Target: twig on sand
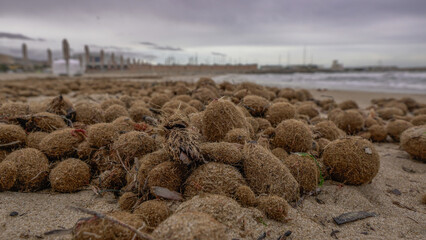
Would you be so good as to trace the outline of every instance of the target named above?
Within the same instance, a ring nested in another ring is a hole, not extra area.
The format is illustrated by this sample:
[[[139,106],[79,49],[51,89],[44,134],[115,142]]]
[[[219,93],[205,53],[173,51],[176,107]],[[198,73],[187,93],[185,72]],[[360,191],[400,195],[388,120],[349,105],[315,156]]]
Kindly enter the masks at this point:
[[[73,210],[82,212],[88,214],[92,215],[98,218],[103,218],[108,220],[112,222],[128,229],[136,234],[139,238],[149,240],[153,240],[153,239],[149,234],[145,233],[144,233],[133,227],[114,218],[95,211],[79,207],[75,207],[71,206],[69,208]]]

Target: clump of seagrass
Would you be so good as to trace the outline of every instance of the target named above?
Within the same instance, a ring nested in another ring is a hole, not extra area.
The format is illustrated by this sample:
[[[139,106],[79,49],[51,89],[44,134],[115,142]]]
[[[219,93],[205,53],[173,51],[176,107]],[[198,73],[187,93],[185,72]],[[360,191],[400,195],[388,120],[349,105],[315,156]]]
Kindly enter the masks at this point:
[[[76,105],[76,121],[85,123],[86,124],[94,124],[98,123],[105,122],[105,118],[104,114],[105,114],[101,107],[97,104],[87,102],[83,102]]]
[[[370,139],[374,142],[381,142],[385,141],[388,134],[388,133],[386,129],[384,126],[378,124],[374,124],[368,128],[368,132],[370,133]]]
[[[284,163],[290,171],[299,184],[301,192],[310,192],[315,190],[318,185],[318,183],[320,176],[319,170],[315,159],[307,154],[292,154],[284,159]]]
[[[282,222],[286,222],[288,221],[287,217],[289,209],[289,206],[287,202],[284,198],[274,195],[268,195],[266,196],[260,196],[258,200],[258,205],[257,207],[265,213],[268,218],[278,221]]]
[[[127,133],[123,134],[116,140],[112,146],[113,150],[117,151],[118,154],[128,166],[132,165],[135,157],[144,155],[154,151],[156,148],[155,140],[146,133],[136,131],[132,131]]]
[[[35,148],[40,150],[40,142],[50,133],[42,132],[32,132],[28,134],[27,139],[27,147],[31,148]]]
[[[56,114],[62,116],[64,116],[72,121],[75,120],[76,114],[76,112],[73,105],[70,101],[71,100],[64,98],[61,94],[60,96],[53,98],[49,103],[47,107],[46,112],[48,112]]]
[[[257,224],[257,217],[261,217],[263,215],[257,211],[251,211],[247,209],[242,208],[235,200],[226,196],[214,194],[202,194],[193,197],[189,200],[184,202],[176,209],[176,213],[189,212],[200,212],[205,213],[211,216],[219,222],[225,225],[229,230],[238,233],[239,237],[244,236],[248,237],[247,235],[250,230],[244,227],[253,224]]]
[[[284,121],[277,126],[275,130],[275,136],[273,139],[273,143],[276,147],[280,147],[284,149],[289,152],[305,152],[312,148],[312,133],[308,126],[302,122],[294,119],[290,119]]]
[[[202,165],[195,169],[192,173],[187,179],[185,183],[185,187],[184,194],[186,198],[190,198],[201,193],[211,193],[225,195],[232,198],[235,193],[237,188],[241,185],[247,185],[245,180],[237,168],[223,163],[210,162]]]
[[[282,148],[275,148],[270,151],[277,157],[277,158],[283,162],[284,162],[285,158],[287,158],[289,154]]]
[[[135,126],[137,126],[137,124],[129,117],[127,117],[123,116],[116,119],[111,123],[114,124],[119,133],[123,133],[128,132],[135,130]]]
[[[363,129],[364,125],[364,119],[360,112],[356,110],[348,110],[341,112],[337,113],[337,114],[334,121],[338,127],[344,131],[349,134],[353,134],[357,133]]]
[[[400,140],[400,136],[405,130],[414,126],[413,124],[407,121],[403,120],[395,120],[389,122],[386,127],[386,130],[389,135],[394,141],[399,142]]]
[[[241,206],[246,207],[252,207],[256,205],[257,205],[257,201],[256,197],[254,193],[249,186],[242,185],[238,187],[235,194],[235,198],[236,200]]]
[[[114,124],[110,123],[100,123],[92,125],[91,125],[88,130],[88,135],[87,139],[90,144],[91,145],[99,148],[104,146],[108,146],[112,144],[119,137],[119,133],[117,129]]]
[[[248,95],[243,98],[241,102],[242,106],[247,109],[252,116],[259,117],[263,116],[269,106],[269,101],[266,99],[262,97],[254,95]]]
[[[41,112],[43,113],[38,113],[31,116],[30,117],[26,124],[26,129],[29,131],[37,131],[52,132],[59,129],[68,127],[66,123],[65,123],[63,118],[58,115],[52,113],[46,112]]]
[[[234,143],[244,144],[247,142],[251,140],[250,133],[247,129],[241,128],[237,128],[230,130],[226,135],[224,139],[225,142]]]
[[[168,161],[170,161],[170,157],[167,152],[163,149],[150,153],[144,156],[140,161],[140,162],[139,166],[134,166],[130,172],[127,177],[127,180],[128,184],[132,184],[137,185],[138,182],[139,184],[135,187],[138,188],[139,192],[143,192],[147,184],[147,178],[149,173],[153,168],[162,163]],[[137,173],[135,177],[133,170]],[[137,179],[137,181],[134,180]]]
[[[127,110],[124,106],[116,104],[109,106],[105,111],[105,118],[106,122],[111,122],[118,118],[123,116],[125,117],[129,117],[129,114]]]
[[[242,112],[232,103],[226,100],[220,99],[211,102],[206,108],[204,112],[202,122],[203,122],[202,131],[207,140],[212,141],[219,141],[223,139],[229,131],[235,128],[242,128],[246,129],[248,124]]]
[[[18,189],[22,191],[34,191],[38,190],[42,188],[46,185],[47,181],[47,177],[49,174],[49,162],[45,155],[37,149],[29,148],[18,150],[13,152],[6,157],[3,162],[12,162],[16,165],[17,173],[16,181],[14,186]]]
[[[239,164],[242,160],[243,157],[241,152],[242,146],[238,144],[225,142],[211,142],[209,143],[204,143],[200,145],[200,149],[203,156],[206,160],[211,161],[234,165]]]
[[[281,123],[283,121],[289,119],[294,118],[296,113],[296,110],[294,106],[288,103],[284,102],[278,102],[271,105],[266,113],[266,118],[270,123],[274,127]]]
[[[29,114],[30,112],[30,110],[29,105],[24,103],[9,102],[7,103],[2,104],[4,105],[0,105],[0,118],[10,119],[11,118],[15,118],[20,116]]]
[[[243,161],[243,167],[247,182],[256,195],[263,194],[272,194],[281,196],[288,201],[292,201],[298,199],[299,195],[299,185],[287,167],[276,157],[268,150],[254,143],[248,143],[244,146],[243,153],[244,158]]]
[[[410,128],[406,130],[401,134],[400,143],[401,148],[412,156],[413,158],[421,160],[426,161],[426,125],[421,125],[423,126],[418,126]]]
[[[216,240],[231,239],[231,237],[227,234],[226,230],[226,226],[222,224],[217,221],[211,216],[205,213],[197,212],[186,212],[176,213],[171,216],[164,221],[154,230],[153,235],[154,239],[183,240],[205,239]]]
[[[7,149],[13,148],[17,148],[23,146],[25,146],[27,137],[25,131],[19,126],[10,124],[1,124],[0,122],[0,148]]]
[[[324,150],[322,158],[324,164],[328,169],[332,179],[346,184],[355,185],[365,184],[371,182],[378,172],[380,164],[379,156],[373,144],[367,140],[357,137],[351,137],[347,138],[336,140],[328,144]]]
[[[102,191],[103,190],[120,190],[126,183],[126,171],[121,167],[117,165],[108,170],[103,171],[101,174],[92,180],[91,184],[97,187]]]
[[[154,190],[153,187],[162,187],[172,191],[180,192],[180,188],[183,182],[187,172],[185,165],[178,162],[172,161],[168,161],[161,163],[151,169],[148,174],[146,179],[148,188],[153,194]],[[141,185],[145,183],[140,182]]]
[[[426,114],[423,114],[416,116],[410,121],[414,126],[418,126],[425,125],[426,123]]]
[[[78,159],[70,158],[60,162],[59,164],[54,167],[50,173],[49,178],[52,187],[55,191],[62,192],[74,192],[79,190],[83,187],[89,183],[91,175],[90,174],[90,170],[89,165]]]
[[[170,216],[172,212],[171,212],[169,208],[165,202],[161,200],[149,200],[142,203],[135,208],[133,212],[136,216],[140,217],[147,225],[148,229],[152,231],[153,230],[162,222]]]
[[[84,210],[83,212],[95,215],[92,217],[83,219],[78,221],[73,230],[73,240],[108,239],[110,240],[114,239],[118,240],[139,239],[153,239],[146,233],[146,225],[141,218],[133,214],[127,212],[117,211],[105,215],[88,210]],[[77,208],[77,210],[82,211],[81,209]],[[92,237],[96,236],[96,238]]]
[[[341,135],[338,128],[334,123],[334,122],[327,120],[326,120],[316,124],[313,128],[313,131],[316,136],[316,138],[324,138],[329,140],[332,141],[341,137]]]
[[[200,150],[199,146],[201,137],[197,130],[188,127],[188,118],[180,112],[176,112],[164,121],[164,128],[166,131],[166,141],[165,146],[167,151],[174,161],[188,165],[199,164],[205,162]]]
[[[64,128],[66,129],[57,130],[51,133],[43,138],[39,145],[41,151],[51,158],[61,158],[72,157],[76,152],[78,146],[85,138],[85,131],[83,130],[74,129],[68,128]]]
[[[131,211],[135,206],[137,202],[138,198],[137,194],[136,194],[132,192],[126,192],[121,196],[120,197],[118,201],[119,207],[119,208],[124,211]]]
[[[14,162],[10,161],[2,161],[4,162],[0,162],[0,192],[2,191],[6,191],[12,188],[14,185],[17,178],[18,172],[17,168]]]

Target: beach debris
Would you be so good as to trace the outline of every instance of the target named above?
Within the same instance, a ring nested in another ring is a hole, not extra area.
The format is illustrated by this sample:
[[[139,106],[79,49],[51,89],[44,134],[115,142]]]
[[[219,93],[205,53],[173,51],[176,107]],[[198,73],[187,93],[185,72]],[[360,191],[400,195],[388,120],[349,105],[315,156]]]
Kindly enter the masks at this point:
[[[10,216],[14,217],[19,215],[19,213],[15,211],[11,211],[13,212],[10,212],[9,216]]]
[[[373,217],[377,216],[377,213],[371,212],[360,211],[358,212],[350,212],[342,214],[336,217],[333,217],[333,219],[336,223],[336,224],[340,225],[356,221],[371,217]]]
[[[288,236],[289,237],[292,233],[293,232],[289,230],[287,231],[282,235],[277,238],[277,240],[286,240]]]
[[[398,189],[391,189],[393,190],[389,190],[388,192],[398,196],[402,194]]]

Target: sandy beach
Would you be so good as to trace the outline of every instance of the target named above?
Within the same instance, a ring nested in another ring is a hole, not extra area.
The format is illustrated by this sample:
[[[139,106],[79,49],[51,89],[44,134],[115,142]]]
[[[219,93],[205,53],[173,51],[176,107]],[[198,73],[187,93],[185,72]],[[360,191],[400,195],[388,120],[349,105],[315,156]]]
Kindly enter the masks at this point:
[[[426,192],[426,166],[423,162],[411,159],[409,155],[400,149],[398,143],[388,142],[374,144],[380,154],[380,167],[379,172],[372,183],[360,186],[345,185],[328,179],[317,195],[303,197],[298,206],[290,209],[288,223],[281,223],[267,219],[254,230],[259,236],[266,232],[266,239],[276,239],[287,231],[292,232],[288,239],[426,239],[426,205],[421,203],[421,198]],[[9,192],[0,192],[0,239],[71,239],[71,234],[44,236],[45,232],[57,229],[71,229],[79,219],[88,215],[71,210],[68,206],[78,206],[102,212],[110,212],[118,209],[117,198],[111,193],[99,196],[87,186],[86,190],[70,194],[61,194],[49,189],[33,193]],[[310,90],[315,99],[320,99],[331,97],[338,103],[347,100],[354,100],[362,109],[370,106],[372,98],[395,98],[410,97],[421,103],[426,103],[426,95],[362,92],[357,91],[319,90]],[[332,219],[344,213],[358,211],[374,212],[377,216],[338,226]],[[196,77],[183,78],[176,77],[172,79],[185,79],[190,81]],[[10,216],[15,210],[19,215]]]

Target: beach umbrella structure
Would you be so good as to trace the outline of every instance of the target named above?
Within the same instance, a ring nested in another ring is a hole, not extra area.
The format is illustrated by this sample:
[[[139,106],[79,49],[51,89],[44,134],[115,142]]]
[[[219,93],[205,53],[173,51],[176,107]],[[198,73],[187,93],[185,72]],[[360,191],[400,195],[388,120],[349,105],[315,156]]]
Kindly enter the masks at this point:
[[[69,75],[69,67],[70,51],[69,44],[67,40],[68,39],[63,39],[62,43],[63,59],[65,60],[66,68],[66,75]]]

